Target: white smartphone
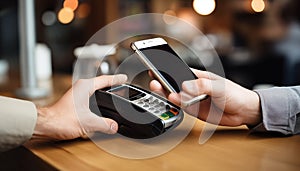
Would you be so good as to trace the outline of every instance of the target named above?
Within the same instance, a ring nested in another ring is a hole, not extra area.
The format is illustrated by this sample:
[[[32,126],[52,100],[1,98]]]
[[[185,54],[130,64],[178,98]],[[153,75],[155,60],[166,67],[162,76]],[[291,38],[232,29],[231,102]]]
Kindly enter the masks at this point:
[[[157,37],[159,38],[154,38],[133,42],[130,47],[135,51],[140,59],[149,69],[157,80],[161,83],[164,88],[169,92],[173,92],[178,93],[182,90],[182,83],[187,80],[197,79],[196,75],[192,72],[190,68],[176,53],[168,44],[163,38]],[[181,106],[188,106],[195,103],[200,101],[206,98],[208,96],[205,94],[195,97],[186,98],[186,100],[183,99]]]

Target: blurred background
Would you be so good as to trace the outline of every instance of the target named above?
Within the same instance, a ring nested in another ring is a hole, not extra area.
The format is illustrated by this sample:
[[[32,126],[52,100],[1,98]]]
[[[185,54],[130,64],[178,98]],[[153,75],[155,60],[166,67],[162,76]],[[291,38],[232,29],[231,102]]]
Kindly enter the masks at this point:
[[[51,67],[53,73],[63,73],[72,74],[73,66],[75,60],[74,49],[84,45],[94,33],[106,25],[120,18],[141,13],[158,13],[172,15],[190,22],[207,36],[216,50],[222,62],[226,77],[248,88],[252,88],[259,84],[269,84],[279,86],[295,85],[300,84],[300,1],[296,0],[42,0],[35,0],[35,10],[36,38],[38,43],[42,43],[49,48],[51,55]],[[7,61],[11,72],[19,72],[19,41],[18,18],[18,0],[13,0],[0,1],[0,60]],[[139,27],[143,28],[149,26],[150,21],[144,20],[136,23],[128,23],[124,25],[129,32],[133,32]],[[201,38],[191,35],[191,43],[196,44],[201,44]],[[185,33],[181,28],[183,36],[190,37],[189,33]],[[106,39],[110,39],[112,35],[108,33]],[[173,24],[166,19],[165,23]]]

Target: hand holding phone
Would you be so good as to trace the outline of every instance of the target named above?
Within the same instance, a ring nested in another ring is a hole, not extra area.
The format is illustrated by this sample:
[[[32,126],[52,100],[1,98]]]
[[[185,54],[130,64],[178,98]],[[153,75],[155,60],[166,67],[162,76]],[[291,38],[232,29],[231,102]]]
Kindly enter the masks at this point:
[[[130,47],[135,51],[140,59],[149,69],[155,78],[161,83],[165,90],[169,92],[179,93],[182,89],[182,83],[187,80],[198,79],[195,75],[190,69],[189,67],[176,53],[168,44],[164,39],[160,38],[154,38],[133,42]],[[182,106],[188,106],[204,99],[208,96],[204,94],[199,96],[191,98],[187,100],[182,101]],[[186,97],[183,99],[187,99]]]

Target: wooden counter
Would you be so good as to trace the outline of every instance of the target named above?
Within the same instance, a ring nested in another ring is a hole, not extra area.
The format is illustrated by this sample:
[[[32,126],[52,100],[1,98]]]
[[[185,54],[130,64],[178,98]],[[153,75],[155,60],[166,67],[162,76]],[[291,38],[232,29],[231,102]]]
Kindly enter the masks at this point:
[[[40,143],[30,142],[26,143],[25,147],[31,151],[35,155],[49,164],[54,168],[60,170],[102,170],[106,171],[137,170],[169,170],[175,171],[180,170],[237,170],[275,170],[296,171],[300,170],[300,136],[298,135],[287,137],[282,137],[266,134],[250,134],[247,128],[243,126],[234,128],[224,127],[219,127],[210,139],[206,143],[202,145],[198,143],[199,136],[203,128],[204,122],[197,121],[189,135],[177,146],[170,151],[157,157],[146,159],[129,159],[118,157],[106,152],[98,147],[91,140],[77,139],[69,141]],[[55,76],[53,82],[54,95],[47,99],[41,99],[35,102],[41,105],[54,102],[60,95],[68,89],[71,84],[71,76]],[[0,86],[0,94],[5,95],[12,95],[3,91]],[[123,147],[126,148],[126,143]]]
[[[286,137],[272,137],[264,135],[249,135],[248,130],[242,127],[236,128],[230,128],[220,127],[208,141],[202,145],[198,144],[198,139],[204,123],[198,121],[192,131],[185,140],[172,150],[160,156],[149,159],[127,159],[118,157],[108,153],[96,146],[92,141],[79,139],[73,141],[34,145],[27,144],[26,147],[38,156],[60,170],[135,170],[139,169],[146,170],[233,170],[282,170],[295,171],[300,169],[299,147],[300,143],[300,136]],[[123,147],[126,148],[126,143]]]

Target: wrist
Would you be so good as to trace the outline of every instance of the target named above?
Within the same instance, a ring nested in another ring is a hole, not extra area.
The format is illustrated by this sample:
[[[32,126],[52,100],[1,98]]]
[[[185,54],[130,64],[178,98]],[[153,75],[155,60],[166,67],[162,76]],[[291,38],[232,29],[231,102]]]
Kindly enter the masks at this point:
[[[249,95],[247,99],[248,103],[246,103],[244,111],[243,110],[244,116],[244,124],[248,125],[249,126],[254,126],[262,122],[262,116],[261,111],[260,100],[259,96],[256,92],[249,90]]]
[[[47,117],[46,117],[48,114],[49,113],[48,108],[43,108],[37,107],[37,119],[35,128],[33,134],[32,138],[35,139],[41,138],[45,138],[46,136],[45,132],[46,134],[47,121]]]

